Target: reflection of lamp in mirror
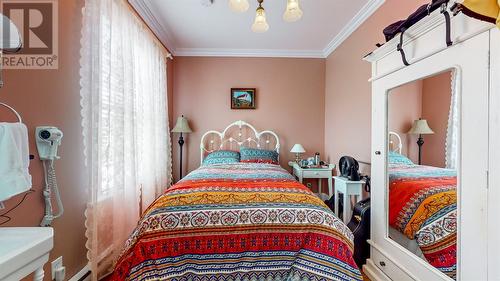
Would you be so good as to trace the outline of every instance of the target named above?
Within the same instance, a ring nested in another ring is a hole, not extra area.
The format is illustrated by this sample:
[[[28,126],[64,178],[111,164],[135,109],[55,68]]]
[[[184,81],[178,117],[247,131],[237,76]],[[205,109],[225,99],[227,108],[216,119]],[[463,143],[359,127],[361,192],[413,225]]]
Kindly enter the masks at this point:
[[[298,163],[299,163],[301,154],[306,152],[304,148],[301,144],[295,144],[292,148],[290,152],[296,154],[296,159],[294,160]]]
[[[421,165],[421,155],[422,147],[424,143],[423,135],[434,134],[434,132],[429,126],[427,122],[427,120],[420,118],[419,120],[415,120],[412,127],[407,133],[408,134],[412,134],[419,135],[418,139],[417,144],[419,148],[418,159],[418,164]]]

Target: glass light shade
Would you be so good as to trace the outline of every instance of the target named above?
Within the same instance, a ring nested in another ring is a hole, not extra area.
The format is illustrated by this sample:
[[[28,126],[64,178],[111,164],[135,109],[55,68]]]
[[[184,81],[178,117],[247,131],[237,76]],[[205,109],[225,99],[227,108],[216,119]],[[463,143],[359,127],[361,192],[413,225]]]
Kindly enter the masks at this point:
[[[191,133],[192,131],[189,125],[188,120],[186,117],[182,116],[180,117],[178,117],[177,122],[175,126],[172,130],[173,133]]]
[[[256,15],[254,23],[252,26],[252,31],[257,33],[261,33],[266,32],[269,28],[266,18],[265,10],[263,8],[259,7],[256,11]]]
[[[288,22],[294,22],[298,20],[302,17],[303,13],[303,12],[300,8],[299,0],[288,0],[287,2],[287,6],[284,14],[283,15],[283,19]]]
[[[229,0],[228,4],[229,4],[230,9],[235,12],[241,13],[247,11],[249,7],[249,3],[248,0]]]
[[[430,134],[434,134],[434,132],[429,126],[426,119],[420,119],[419,120],[415,120],[412,127],[407,133],[408,134],[417,134],[421,135]]]

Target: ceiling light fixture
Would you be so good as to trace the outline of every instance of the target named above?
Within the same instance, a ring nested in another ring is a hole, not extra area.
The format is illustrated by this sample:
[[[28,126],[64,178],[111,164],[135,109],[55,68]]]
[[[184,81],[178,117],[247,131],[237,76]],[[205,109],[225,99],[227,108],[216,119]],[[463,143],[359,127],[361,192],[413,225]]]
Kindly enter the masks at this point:
[[[265,11],[262,5],[263,0],[258,0],[259,4],[258,8],[256,10],[256,15],[254,23],[252,26],[252,31],[257,33],[261,33],[266,32],[269,28],[269,26],[267,22]]]
[[[249,5],[248,0],[229,0],[229,6],[232,11],[240,13],[247,11],[249,9]]]
[[[303,13],[301,9],[300,8],[299,0],[287,0],[287,5],[285,13],[283,15],[283,19],[288,22],[293,22],[297,21],[302,18]]]
[[[256,10],[255,20],[252,26],[252,31],[257,33],[261,33],[265,32],[270,28],[267,22],[265,10],[262,5],[264,0],[256,0],[260,4]],[[299,0],[287,0],[287,4],[286,9],[283,15],[283,19],[287,22],[294,22],[299,20],[302,18],[303,12],[300,7]],[[244,12],[248,10],[249,6],[248,0],[229,0],[228,4],[231,9],[235,12]]]

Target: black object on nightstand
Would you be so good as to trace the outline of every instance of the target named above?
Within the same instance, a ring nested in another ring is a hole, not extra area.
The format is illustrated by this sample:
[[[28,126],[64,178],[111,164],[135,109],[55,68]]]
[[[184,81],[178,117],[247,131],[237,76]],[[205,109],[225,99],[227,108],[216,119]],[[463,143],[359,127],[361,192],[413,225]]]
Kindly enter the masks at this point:
[[[370,197],[355,204],[352,217],[348,225],[349,229],[353,232],[354,238],[354,252],[353,257],[357,265],[361,268],[365,264],[367,259],[370,255],[370,247],[367,241],[370,239]]]

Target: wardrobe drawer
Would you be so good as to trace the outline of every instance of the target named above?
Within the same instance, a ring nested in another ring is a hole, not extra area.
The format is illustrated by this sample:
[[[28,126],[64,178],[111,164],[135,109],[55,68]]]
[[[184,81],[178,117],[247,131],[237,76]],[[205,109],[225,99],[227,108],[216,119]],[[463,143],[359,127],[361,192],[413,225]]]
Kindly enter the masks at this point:
[[[409,276],[394,263],[389,259],[381,253],[377,251],[373,246],[372,249],[372,256],[371,258],[377,267],[393,280],[398,281],[404,281],[408,280],[410,281],[414,281],[414,279]]]

